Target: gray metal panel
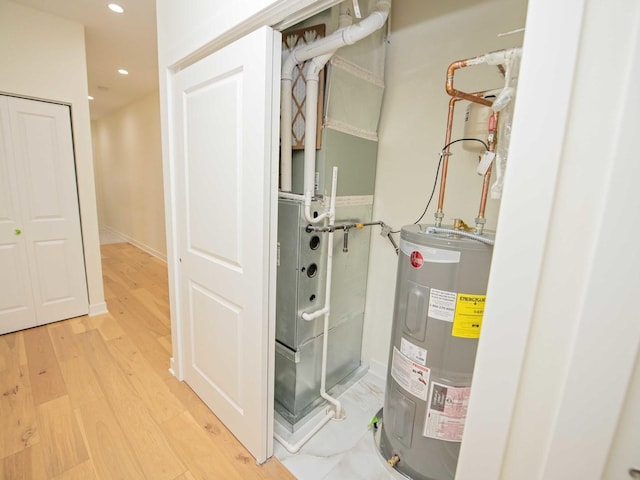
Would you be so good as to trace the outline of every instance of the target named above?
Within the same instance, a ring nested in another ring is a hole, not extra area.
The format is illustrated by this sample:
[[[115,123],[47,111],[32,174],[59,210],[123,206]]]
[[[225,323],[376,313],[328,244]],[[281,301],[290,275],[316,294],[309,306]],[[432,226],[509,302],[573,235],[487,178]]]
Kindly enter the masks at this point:
[[[333,167],[337,166],[339,171],[337,187],[338,196],[355,195],[374,195],[378,142],[350,135],[327,128],[323,132],[323,148],[318,156],[317,169],[319,173],[319,192],[329,192],[331,188],[332,172]]]
[[[320,384],[323,316],[309,322],[302,319],[302,313],[315,311],[324,305],[325,276],[328,233],[307,233],[304,219],[302,201],[281,199],[279,203],[279,228],[280,260],[277,277],[276,334],[276,383],[275,396],[277,411],[293,425],[322,401],[319,395]],[[371,228],[359,229],[354,228],[349,231],[347,252],[343,251],[344,234],[340,230],[334,233],[334,257],[332,281],[332,299],[330,321],[327,390],[360,367],[365,296]],[[365,223],[371,220],[372,205],[345,205],[337,207],[336,223]],[[314,251],[309,243],[313,236],[318,236],[319,246]],[[311,279],[307,274],[311,264],[316,264],[317,272]]]
[[[317,152],[316,170],[319,175],[319,194],[329,193],[331,188],[332,172],[333,166],[337,166],[339,170],[337,188],[338,196],[357,195],[374,195],[378,143],[329,129],[324,129],[322,149]],[[303,193],[303,163],[304,152],[294,150],[292,158],[292,181],[293,191],[297,193]]]
[[[277,344],[276,353],[275,400],[276,411],[282,415],[289,423],[294,424],[301,419],[321,402],[325,401],[319,396],[320,386],[322,350],[323,336],[319,336],[300,346],[299,352],[299,362],[295,361],[294,353]],[[347,377],[361,365],[361,355],[363,316],[360,315],[343,322],[329,332],[326,388],[329,390]]]
[[[326,244],[320,239],[320,243],[316,249],[311,249],[310,240],[315,235],[305,232],[306,224],[303,218],[303,207],[300,201],[280,199],[279,204],[278,238],[279,250],[279,264],[277,270],[276,311],[276,341],[295,349],[303,342],[314,336],[314,327],[301,319],[301,312],[322,307],[324,301]],[[316,265],[317,273],[310,278],[308,274],[312,265]]]

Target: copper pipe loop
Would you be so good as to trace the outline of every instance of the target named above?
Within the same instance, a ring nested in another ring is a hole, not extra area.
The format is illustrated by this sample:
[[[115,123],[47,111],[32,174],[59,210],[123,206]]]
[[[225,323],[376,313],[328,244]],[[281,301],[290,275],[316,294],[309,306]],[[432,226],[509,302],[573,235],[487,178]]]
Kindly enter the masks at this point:
[[[450,64],[447,70],[447,76],[445,88],[449,95],[487,106],[491,106],[492,102],[480,96],[477,96],[471,93],[463,92],[455,89],[453,85],[455,70],[466,67],[469,59],[454,62]]]

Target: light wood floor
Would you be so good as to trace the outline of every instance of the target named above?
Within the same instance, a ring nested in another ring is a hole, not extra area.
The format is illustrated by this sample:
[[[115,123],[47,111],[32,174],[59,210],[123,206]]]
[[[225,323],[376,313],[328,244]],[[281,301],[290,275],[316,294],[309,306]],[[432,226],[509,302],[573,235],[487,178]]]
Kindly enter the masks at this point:
[[[110,314],[94,317],[81,317],[0,337],[0,478],[8,480],[135,479],[164,480],[223,479],[291,479],[295,478],[274,458],[261,467],[186,385],[178,381],[168,373],[171,346],[166,265],[129,244],[114,244],[102,246],[105,293]]]

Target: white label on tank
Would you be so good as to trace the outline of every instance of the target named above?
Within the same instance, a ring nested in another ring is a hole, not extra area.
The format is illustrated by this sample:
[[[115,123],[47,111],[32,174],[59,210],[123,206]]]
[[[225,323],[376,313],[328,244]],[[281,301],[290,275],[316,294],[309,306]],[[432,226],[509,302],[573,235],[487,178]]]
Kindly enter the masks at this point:
[[[420,398],[421,400],[426,401],[427,397],[430,372],[430,369],[411,360],[404,355],[394,346],[391,370],[391,375],[396,382],[405,390],[416,397]]]
[[[423,436],[446,441],[457,442],[461,442],[467,413],[468,404],[470,393],[470,387],[454,387],[434,382],[432,382],[431,386],[424,427]]]
[[[444,291],[432,288],[430,291],[428,316],[432,318],[449,322],[453,322],[455,310],[457,294],[454,292]]]
[[[410,342],[404,338],[401,338],[401,353],[407,357],[411,360],[424,366],[426,365],[427,350],[416,345]]]

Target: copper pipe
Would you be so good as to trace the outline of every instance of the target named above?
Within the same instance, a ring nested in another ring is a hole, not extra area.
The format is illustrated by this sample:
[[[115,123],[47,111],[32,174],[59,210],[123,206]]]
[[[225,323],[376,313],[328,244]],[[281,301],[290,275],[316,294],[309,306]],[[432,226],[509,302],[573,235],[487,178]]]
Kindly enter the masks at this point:
[[[492,165],[490,165],[485,174],[484,177],[479,210],[478,217],[480,219],[485,219],[485,212],[488,194],[488,189],[490,181],[491,173],[492,169]]]
[[[484,220],[489,187],[492,168],[492,164],[491,164],[484,175],[478,219]],[[497,141],[497,137],[496,132],[499,118],[499,114],[497,113],[493,113],[494,119],[492,122],[490,119],[490,128],[489,132],[490,138],[488,144],[489,152],[495,152]]]
[[[450,145],[451,140],[455,103],[462,98],[452,97],[449,102],[447,122],[445,137],[445,147],[442,153],[443,157],[442,164],[442,170],[438,203],[437,214],[443,214],[443,207],[445,191],[448,166],[448,159],[450,151]]]
[[[452,131],[455,103],[463,98],[455,97],[455,96],[450,99],[449,104],[446,130],[445,137],[445,147],[442,152],[443,158],[441,178],[436,216],[436,224],[439,226],[443,217],[443,208],[446,185],[448,168],[448,160],[450,152],[450,144],[452,135]],[[477,99],[482,97],[487,92],[485,91],[468,94]]]
[[[454,75],[455,70],[467,67],[468,63],[471,59],[467,59],[454,62],[450,64],[447,70],[447,76],[445,89],[448,94],[453,97],[457,97],[463,99],[486,106],[491,106],[492,102],[480,96],[477,96],[473,94],[456,90],[453,85]]]

